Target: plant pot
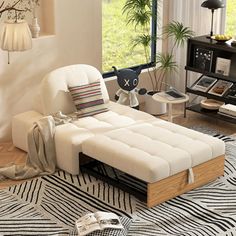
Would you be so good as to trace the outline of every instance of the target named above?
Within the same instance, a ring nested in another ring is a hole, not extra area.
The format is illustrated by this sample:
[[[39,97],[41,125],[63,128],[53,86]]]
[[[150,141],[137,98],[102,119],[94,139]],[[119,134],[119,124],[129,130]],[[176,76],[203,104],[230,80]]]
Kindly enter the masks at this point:
[[[161,115],[166,113],[167,111],[167,104],[165,103],[161,103],[156,101],[152,98],[153,97],[151,96],[158,92],[150,91],[145,95],[145,111],[150,114],[153,115]]]

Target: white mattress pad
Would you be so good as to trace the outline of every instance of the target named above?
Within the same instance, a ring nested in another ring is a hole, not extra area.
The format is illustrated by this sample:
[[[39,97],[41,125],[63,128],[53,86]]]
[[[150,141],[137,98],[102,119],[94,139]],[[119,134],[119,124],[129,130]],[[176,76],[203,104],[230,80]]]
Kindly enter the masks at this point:
[[[87,139],[82,144],[82,152],[89,156],[149,183],[152,183],[168,177],[222,155],[225,153],[225,145],[223,141],[205,134],[168,122],[158,119],[154,119],[127,127],[103,133]]]

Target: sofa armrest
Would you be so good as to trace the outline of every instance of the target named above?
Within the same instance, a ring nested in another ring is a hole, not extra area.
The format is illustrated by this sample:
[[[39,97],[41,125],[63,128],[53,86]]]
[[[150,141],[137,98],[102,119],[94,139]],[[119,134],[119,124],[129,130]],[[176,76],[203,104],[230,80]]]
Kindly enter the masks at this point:
[[[29,130],[33,125],[34,122],[42,118],[44,116],[43,115],[37,112],[32,110],[27,112],[21,113],[13,117],[12,122],[12,138],[14,146],[15,146],[27,152],[28,150],[27,139],[27,135]]]

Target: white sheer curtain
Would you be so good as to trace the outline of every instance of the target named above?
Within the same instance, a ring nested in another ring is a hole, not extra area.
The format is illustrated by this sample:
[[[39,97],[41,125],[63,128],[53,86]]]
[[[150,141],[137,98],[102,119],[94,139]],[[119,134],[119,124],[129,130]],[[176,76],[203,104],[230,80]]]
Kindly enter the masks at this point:
[[[169,21],[177,21],[181,22],[186,26],[190,27],[195,33],[195,36],[206,35],[210,33],[211,17],[211,12],[209,9],[200,7],[203,0],[169,0]],[[182,48],[177,49],[175,53],[175,57],[176,61],[179,66],[178,73],[173,74],[169,79],[169,83],[170,83],[175,87],[180,90],[184,91],[185,77],[185,72],[184,68],[186,64],[186,56],[187,44]],[[222,11],[223,10],[219,9],[215,11],[214,18],[214,33],[220,33],[220,29],[222,29]],[[196,79],[198,75],[191,73],[190,77],[191,79],[190,84]],[[173,42],[169,42],[168,47],[170,51],[172,43]]]

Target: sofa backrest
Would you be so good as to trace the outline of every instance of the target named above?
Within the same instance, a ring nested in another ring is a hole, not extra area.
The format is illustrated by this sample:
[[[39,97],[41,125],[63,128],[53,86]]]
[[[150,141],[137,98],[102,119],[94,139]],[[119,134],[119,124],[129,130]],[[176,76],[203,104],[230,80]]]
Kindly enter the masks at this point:
[[[37,106],[41,113],[45,115],[51,114],[60,111],[65,114],[69,114],[77,110],[76,109],[69,92],[68,87],[81,85],[85,85],[95,81],[100,80],[103,97],[105,103],[109,101],[109,97],[103,78],[101,74],[97,69],[89,65],[80,64],[76,65],[72,65],[60,68],[53,71],[46,75],[43,79],[41,83],[40,90],[40,94],[37,102],[38,104]]]

